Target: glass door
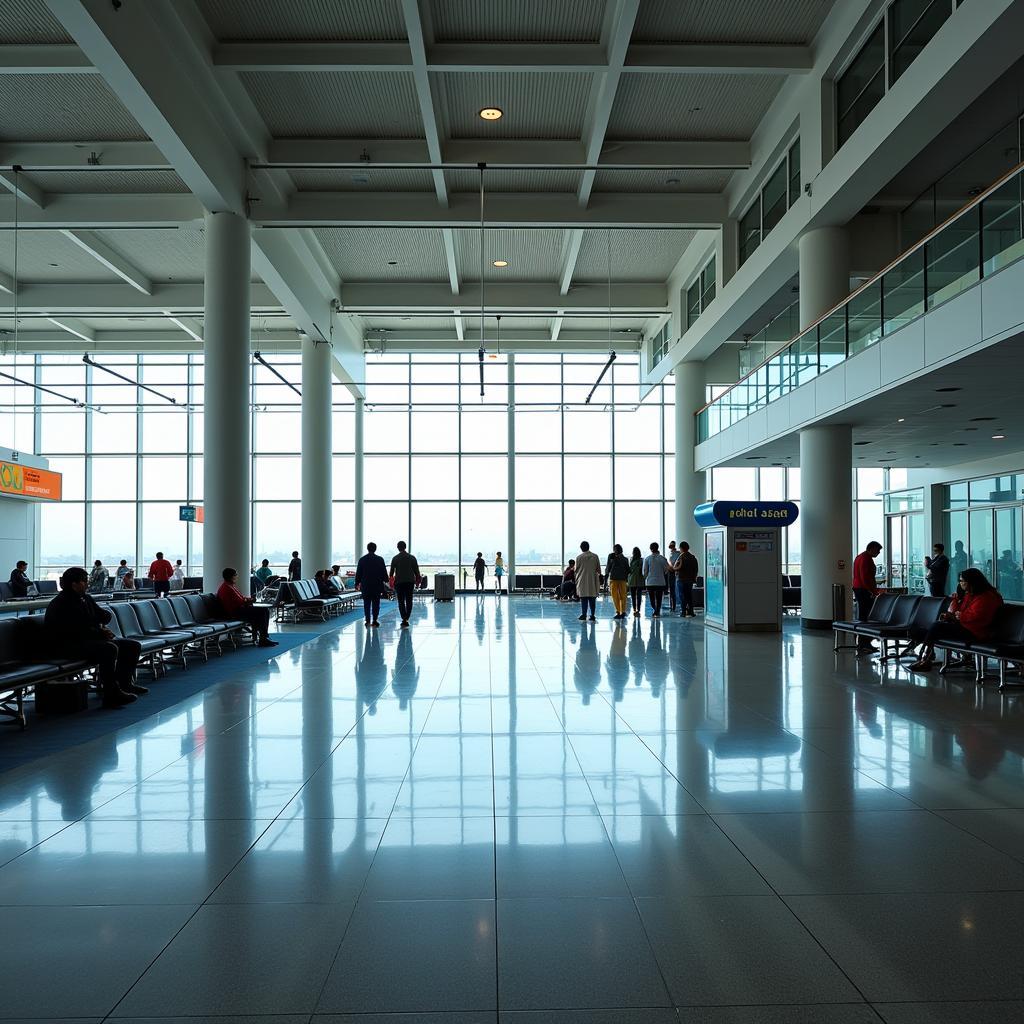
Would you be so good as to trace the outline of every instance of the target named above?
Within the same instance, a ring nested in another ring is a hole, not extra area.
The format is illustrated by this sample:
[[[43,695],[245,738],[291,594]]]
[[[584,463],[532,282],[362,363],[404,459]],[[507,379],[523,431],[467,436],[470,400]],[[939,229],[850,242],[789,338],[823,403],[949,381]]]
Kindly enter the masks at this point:
[[[1024,551],[1022,551],[1021,506],[995,509],[995,537],[994,550],[996,566],[996,579],[992,580],[1006,601],[1024,601]]]
[[[924,559],[925,551],[924,528],[924,516],[920,513],[903,513],[887,516],[887,549],[886,553],[887,571],[887,587],[894,589],[904,589],[909,593],[926,593]]]
[[[906,515],[889,515],[887,519],[887,533],[886,558],[888,566],[887,579],[887,586],[892,589],[902,589],[907,587],[907,567],[905,559],[905,538],[906,530],[905,525]]]

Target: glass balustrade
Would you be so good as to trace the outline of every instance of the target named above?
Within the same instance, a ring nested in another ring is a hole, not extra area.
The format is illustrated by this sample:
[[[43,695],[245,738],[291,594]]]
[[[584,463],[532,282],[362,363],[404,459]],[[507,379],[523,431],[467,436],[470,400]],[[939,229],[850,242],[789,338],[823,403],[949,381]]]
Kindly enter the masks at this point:
[[[745,353],[750,372],[698,413],[698,438],[704,441],[890,335],[920,316],[1024,256],[1024,164],[930,234],[881,273],[849,296],[845,303],[796,336],[789,330],[799,313],[796,302],[749,340]],[[784,341],[779,334],[785,329],[791,341]]]

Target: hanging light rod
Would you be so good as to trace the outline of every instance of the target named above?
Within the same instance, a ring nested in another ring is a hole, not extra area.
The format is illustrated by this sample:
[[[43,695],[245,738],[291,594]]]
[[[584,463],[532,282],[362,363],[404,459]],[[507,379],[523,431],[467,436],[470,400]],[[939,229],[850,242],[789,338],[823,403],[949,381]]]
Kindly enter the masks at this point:
[[[164,394],[152,387],[144,384],[108,367],[98,363],[85,354],[82,358],[83,363],[105,372],[127,383],[140,388],[174,405],[178,405],[177,400],[170,396]]]
[[[281,373],[266,360],[262,356],[260,350],[253,353],[254,358],[266,368],[283,383],[297,394],[301,396],[301,392],[299,388],[286,379]]]
[[[54,396],[81,408],[86,408],[86,403],[43,386],[31,381],[24,380],[5,372],[0,371],[0,376],[14,382]]]
[[[606,374],[616,359],[616,353],[612,351],[598,378],[587,397],[584,404],[589,405],[594,394],[600,385]]]

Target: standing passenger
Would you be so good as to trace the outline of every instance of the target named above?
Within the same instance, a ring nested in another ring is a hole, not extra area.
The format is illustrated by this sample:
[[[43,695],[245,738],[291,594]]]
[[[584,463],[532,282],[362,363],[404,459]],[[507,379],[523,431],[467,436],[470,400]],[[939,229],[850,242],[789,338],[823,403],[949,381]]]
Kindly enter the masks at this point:
[[[184,580],[185,576],[183,567],[182,560],[178,559],[175,563],[170,582],[170,589],[173,591],[181,591],[184,586]]]
[[[167,596],[170,589],[170,580],[173,575],[173,566],[164,556],[163,552],[157,551],[155,560],[151,564],[148,573],[148,578],[154,581],[154,592],[157,597]]]
[[[361,557],[357,565],[354,587],[362,593],[364,611],[365,627],[378,627],[380,601],[388,581],[388,573],[386,565],[382,557],[376,554],[377,546],[371,541],[367,546],[367,554]]]
[[[288,566],[288,581],[296,581],[301,579],[302,567],[298,551],[293,551],[291,559]]]
[[[658,543],[653,541],[650,545],[650,554],[644,559],[643,568],[644,577],[652,607],[652,618],[660,618],[662,601],[667,579],[668,561],[660,552]]]
[[[933,546],[933,557],[925,557],[924,563],[926,568],[926,579],[928,583],[930,597],[946,597],[946,590],[950,567],[950,560],[945,554],[944,544],[937,542]]]
[[[632,550],[627,581],[631,600],[634,618],[641,618],[643,585],[643,562],[640,548],[635,546]]]
[[[681,617],[695,616],[693,601],[693,589],[699,573],[699,564],[697,558],[693,555],[687,542],[683,541],[680,545],[680,554],[675,567],[680,591],[679,600],[681,607]]]
[[[675,571],[680,554],[680,552],[677,548],[676,541],[672,539],[669,543],[666,555],[669,565],[669,570],[667,574],[667,587],[670,603],[670,612],[675,612],[677,605],[677,591],[675,575]]]
[[[588,608],[590,621],[596,621],[596,599],[600,591],[600,574],[601,568],[600,561],[597,555],[590,551],[590,547],[588,541],[582,541],[580,545],[581,553],[576,559],[575,572],[575,587],[581,602],[581,609],[582,613],[579,617],[580,621],[586,621]]]
[[[482,556],[482,552],[478,552],[476,559],[473,564],[474,574],[477,592],[484,590],[484,581],[486,570],[486,563]]]
[[[614,619],[621,620],[625,618],[627,613],[627,585],[629,573],[629,562],[623,554],[623,547],[619,544],[614,544],[612,553],[608,555],[605,572],[607,578],[609,582],[609,589],[616,612]]]
[[[495,582],[496,592],[500,593],[502,589],[501,581],[505,571],[503,559],[500,551],[497,551],[494,565],[495,577]]]
[[[393,557],[390,567],[390,575],[394,578],[396,595],[401,622],[401,628],[407,628],[411,614],[414,590],[420,579],[419,567],[416,558],[407,552],[407,544],[403,541],[399,541],[397,545],[397,554]]]
[[[866,621],[879,590],[876,581],[876,569],[874,560],[882,550],[880,542],[870,541],[864,551],[856,556],[853,567],[853,590],[858,620]],[[858,637],[857,652],[865,653],[875,650],[869,637]]]

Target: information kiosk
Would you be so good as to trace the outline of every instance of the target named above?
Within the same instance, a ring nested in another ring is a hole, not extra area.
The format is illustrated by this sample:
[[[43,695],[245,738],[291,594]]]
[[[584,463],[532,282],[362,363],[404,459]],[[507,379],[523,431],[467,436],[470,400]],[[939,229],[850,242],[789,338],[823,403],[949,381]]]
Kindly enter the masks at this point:
[[[790,502],[766,502],[717,501],[702,503],[693,510],[696,522],[704,528],[704,578],[705,624],[727,631],[780,632],[782,624],[782,597],[781,530],[795,522],[798,516],[798,507]]]

